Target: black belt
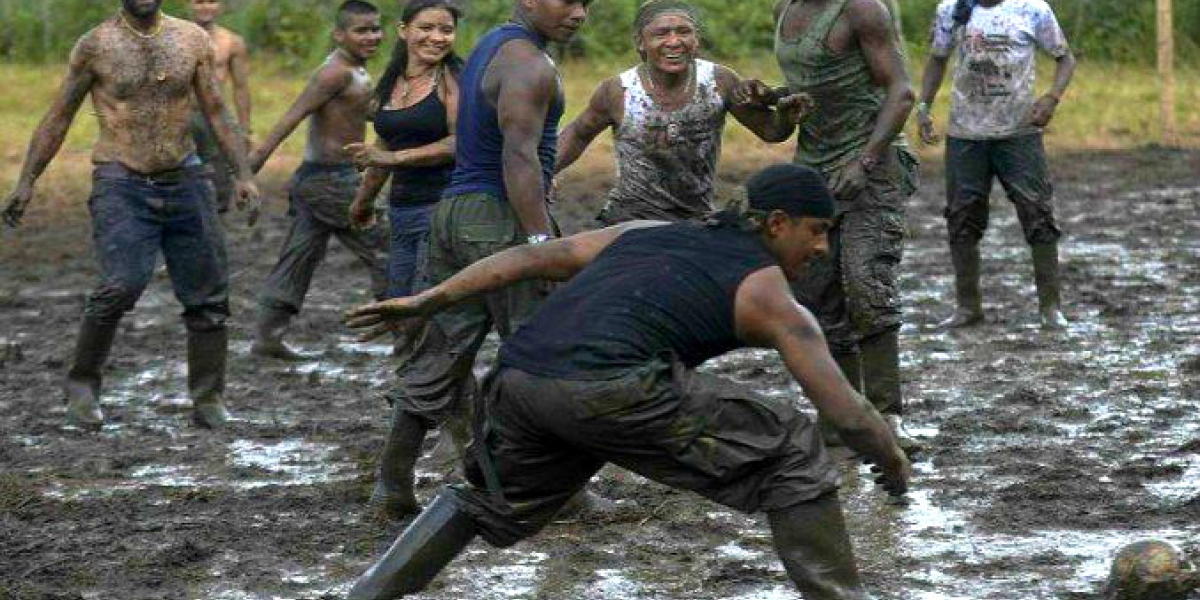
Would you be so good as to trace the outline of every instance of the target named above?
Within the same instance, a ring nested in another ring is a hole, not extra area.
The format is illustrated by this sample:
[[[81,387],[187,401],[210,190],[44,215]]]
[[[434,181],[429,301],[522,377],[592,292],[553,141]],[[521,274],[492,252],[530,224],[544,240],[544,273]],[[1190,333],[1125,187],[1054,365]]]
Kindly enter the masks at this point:
[[[95,173],[103,177],[107,177],[138,180],[157,185],[169,185],[178,184],[198,176],[203,173],[204,165],[184,166],[173,169],[147,174],[132,170],[120,163],[113,162],[95,163]]]

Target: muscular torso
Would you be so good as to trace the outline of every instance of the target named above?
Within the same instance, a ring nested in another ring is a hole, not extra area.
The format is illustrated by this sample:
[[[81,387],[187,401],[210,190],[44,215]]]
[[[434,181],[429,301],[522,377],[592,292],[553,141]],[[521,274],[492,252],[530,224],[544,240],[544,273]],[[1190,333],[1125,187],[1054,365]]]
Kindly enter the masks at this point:
[[[351,160],[343,150],[347,144],[364,142],[366,127],[372,95],[372,80],[364,67],[353,67],[335,62],[335,57],[324,68],[346,69],[348,82],[341,92],[312,114],[310,120],[305,155],[305,161],[324,163],[345,163]]]
[[[192,92],[198,66],[207,55],[209,39],[203,30],[193,23],[165,16],[161,33],[152,38],[142,38],[125,28],[115,19],[102,24],[89,34],[93,56],[89,67],[94,78],[91,95],[99,124],[99,139],[93,151],[93,162],[118,162],[137,172],[152,173],[176,168],[195,150],[188,126],[192,108]]]

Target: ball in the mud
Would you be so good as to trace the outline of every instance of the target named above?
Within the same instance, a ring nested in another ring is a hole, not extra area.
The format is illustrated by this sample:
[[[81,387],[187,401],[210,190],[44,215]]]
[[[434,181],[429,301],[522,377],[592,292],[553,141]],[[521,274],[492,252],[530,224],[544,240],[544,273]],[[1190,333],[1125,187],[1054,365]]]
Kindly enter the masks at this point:
[[[1200,576],[1177,548],[1166,542],[1155,540],[1145,540],[1126,545],[1118,551],[1113,563],[1104,596],[1104,600],[1185,600],[1191,591],[1200,586]]]

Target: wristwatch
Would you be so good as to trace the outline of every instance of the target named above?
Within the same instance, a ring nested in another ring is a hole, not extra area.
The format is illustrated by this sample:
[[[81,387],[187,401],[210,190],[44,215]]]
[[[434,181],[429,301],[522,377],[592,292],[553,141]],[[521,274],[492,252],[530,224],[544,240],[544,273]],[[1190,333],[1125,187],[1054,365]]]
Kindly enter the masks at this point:
[[[543,243],[551,239],[550,235],[542,233],[537,234],[531,234],[526,237],[526,244],[531,245],[535,245]]]

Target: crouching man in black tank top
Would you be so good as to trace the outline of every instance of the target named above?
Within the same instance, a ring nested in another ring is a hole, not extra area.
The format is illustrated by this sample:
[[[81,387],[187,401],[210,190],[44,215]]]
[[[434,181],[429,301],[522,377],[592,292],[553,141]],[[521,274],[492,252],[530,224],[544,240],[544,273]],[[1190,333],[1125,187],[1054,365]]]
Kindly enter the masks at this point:
[[[879,466],[882,484],[892,495],[905,493],[911,465],[884,419],[847,381],[832,358],[816,320],[795,301],[788,284],[812,258],[828,252],[827,234],[835,208],[832,197],[816,170],[796,165],[777,165],[758,174],[747,184],[748,210],[722,213],[708,224],[637,221],[535,246],[519,246],[482,260],[420,295],[368,305],[348,314],[349,326],[369,329],[364,339],[386,331],[405,318],[429,315],[457,303],[529,278],[572,279],[549,297],[524,327],[505,340],[477,411],[476,435],[467,460],[468,485],[447,487],[350,591],[351,600],[394,598],[419,591],[477,534],[494,546],[508,546],[537,532],[608,461],[662,483],[696,492],[716,502],[746,512],[766,511],[778,552],[792,581],[809,600],[870,598],[859,579],[837,495],[838,469],[825,450],[820,431],[798,406],[765,397],[727,379],[693,370],[706,360],[743,346],[774,347],[822,416],[830,420],[848,445]]]

